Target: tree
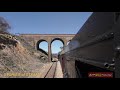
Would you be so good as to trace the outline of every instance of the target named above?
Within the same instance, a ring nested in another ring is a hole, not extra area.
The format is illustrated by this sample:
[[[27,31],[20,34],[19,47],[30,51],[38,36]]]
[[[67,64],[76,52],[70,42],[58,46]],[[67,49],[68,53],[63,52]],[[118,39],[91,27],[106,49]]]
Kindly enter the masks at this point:
[[[0,17],[0,33],[8,33],[10,32],[7,30],[11,28],[7,21],[2,17]]]

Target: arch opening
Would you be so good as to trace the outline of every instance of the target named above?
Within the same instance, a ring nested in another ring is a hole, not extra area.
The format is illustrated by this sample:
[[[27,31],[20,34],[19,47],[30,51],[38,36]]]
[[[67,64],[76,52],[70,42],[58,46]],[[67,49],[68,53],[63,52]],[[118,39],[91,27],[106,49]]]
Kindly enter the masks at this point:
[[[45,40],[39,40],[36,45],[37,49],[38,50],[47,55],[48,55],[48,42]]]
[[[63,40],[59,38],[56,38],[52,40],[51,43],[51,44],[56,40],[61,41],[63,44],[64,46],[64,41]]]
[[[51,52],[52,56],[51,54],[52,61],[58,61],[58,54],[61,50],[61,47],[65,46],[64,45],[64,41],[61,39],[57,39],[59,38],[52,40],[51,45]]]
[[[70,39],[67,43],[67,46],[71,41]]]

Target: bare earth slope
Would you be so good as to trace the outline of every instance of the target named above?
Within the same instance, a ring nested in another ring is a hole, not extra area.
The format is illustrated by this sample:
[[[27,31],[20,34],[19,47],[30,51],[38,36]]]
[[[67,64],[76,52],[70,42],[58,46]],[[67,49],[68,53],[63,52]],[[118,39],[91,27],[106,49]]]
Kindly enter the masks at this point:
[[[46,62],[48,58],[47,56],[42,53],[35,50],[30,46],[23,40],[19,37],[16,37],[16,38],[11,35],[4,34],[0,34],[0,78],[4,78],[15,77],[21,78],[21,77],[25,78],[26,77],[37,77],[35,76],[36,72],[38,74],[40,73],[40,69],[46,64],[43,62]]]

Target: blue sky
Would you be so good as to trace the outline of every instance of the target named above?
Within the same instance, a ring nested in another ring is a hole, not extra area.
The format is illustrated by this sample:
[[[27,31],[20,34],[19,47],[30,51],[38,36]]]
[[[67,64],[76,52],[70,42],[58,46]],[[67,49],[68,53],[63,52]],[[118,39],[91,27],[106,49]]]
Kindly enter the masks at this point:
[[[93,12],[0,12],[0,16],[5,18],[11,26],[12,27],[10,31],[10,32],[14,34],[17,33],[22,33],[39,34],[76,34],[79,30],[81,27],[89,17],[92,13]],[[59,47],[62,46],[62,43],[59,41],[54,41],[53,44],[53,50],[52,48],[53,53],[55,53],[61,50],[60,49]],[[40,47],[45,49],[47,51],[46,45],[44,41],[43,43],[40,44]]]

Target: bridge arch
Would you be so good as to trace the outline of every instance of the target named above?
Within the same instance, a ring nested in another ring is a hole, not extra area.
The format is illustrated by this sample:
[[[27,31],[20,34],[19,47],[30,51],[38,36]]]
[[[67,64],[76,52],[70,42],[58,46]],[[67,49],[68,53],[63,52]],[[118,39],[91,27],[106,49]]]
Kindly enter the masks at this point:
[[[54,56],[53,56],[54,54],[56,58],[56,56],[58,53],[58,52],[53,50],[55,44],[56,45],[57,45],[57,48],[55,49],[60,49],[61,45],[63,47],[65,44],[65,40],[62,38],[53,38],[50,43],[51,47],[51,58],[54,62],[53,58],[54,60]],[[57,43],[58,44],[56,44],[56,43]]]
[[[55,38],[51,41],[51,45],[55,40],[58,40],[62,42],[64,46],[65,42],[63,39],[59,38]]]
[[[47,40],[42,39],[38,41],[37,41],[36,45],[36,49],[47,55],[49,54],[44,50],[39,47],[40,43],[45,42],[47,42],[47,46],[48,48],[48,44]]]
[[[71,40],[68,40],[67,42],[67,46],[69,44]]]

